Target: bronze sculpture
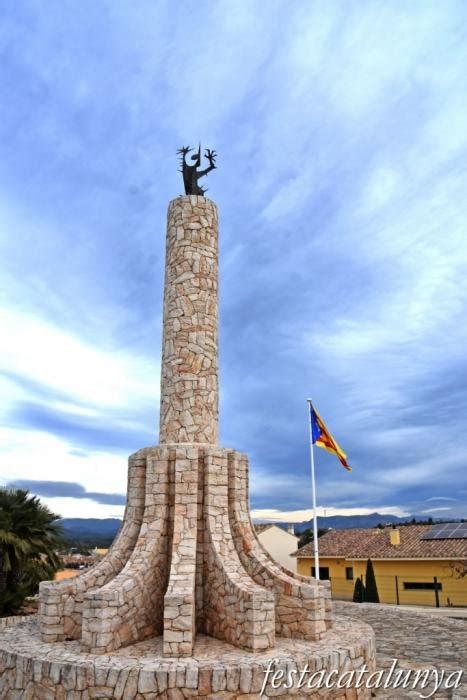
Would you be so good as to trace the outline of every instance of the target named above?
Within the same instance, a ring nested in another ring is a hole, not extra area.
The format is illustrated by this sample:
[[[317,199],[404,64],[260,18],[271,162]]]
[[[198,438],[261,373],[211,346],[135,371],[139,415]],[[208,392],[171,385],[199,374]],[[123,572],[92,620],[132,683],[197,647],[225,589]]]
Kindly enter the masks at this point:
[[[201,148],[200,144],[198,150],[191,158],[193,166],[186,162],[186,155],[194,149],[187,147],[183,147],[176,152],[181,155],[182,172],[185,190],[185,195],[199,195],[203,197],[208,188],[203,188],[198,185],[198,180],[206,175],[212,170],[216,168],[215,162],[216,154],[214,150],[206,149],[204,156],[209,160],[209,166],[203,170],[197,170],[201,163]]]

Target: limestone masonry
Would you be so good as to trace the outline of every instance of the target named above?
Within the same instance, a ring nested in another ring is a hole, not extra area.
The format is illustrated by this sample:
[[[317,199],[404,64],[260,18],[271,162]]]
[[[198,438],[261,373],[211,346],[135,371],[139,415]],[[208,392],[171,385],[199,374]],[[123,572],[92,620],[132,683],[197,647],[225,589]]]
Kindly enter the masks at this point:
[[[218,440],[218,218],[216,204],[201,196],[175,198],[169,205],[167,229],[162,361],[161,378],[160,443],[183,443],[187,442],[217,444]]]
[[[22,621],[0,634],[1,696],[38,698],[69,697],[177,698],[188,697],[252,697],[269,659],[278,657],[290,665],[304,660],[318,668],[358,668],[363,664],[374,665],[374,642],[370,627],[343,620],[334,629],[329,583],[295,575],[275,562],[258,541],[249,516],[248,457],[218,444],[218,218],[215,203],[201,196],[180,196],[169,204],[167,227],[159,445],[141,449],[129,458],[127,504],[122,527],[106,558],[75,578],[41,584],[38,622]],[[357,690],[325,691],[327,697],[357,697]],[[272,695],[293,696],[295,692],[271,690]],[[22,667],[30,657],[32,674]],[[68,666],[75,669],[70,680]]]

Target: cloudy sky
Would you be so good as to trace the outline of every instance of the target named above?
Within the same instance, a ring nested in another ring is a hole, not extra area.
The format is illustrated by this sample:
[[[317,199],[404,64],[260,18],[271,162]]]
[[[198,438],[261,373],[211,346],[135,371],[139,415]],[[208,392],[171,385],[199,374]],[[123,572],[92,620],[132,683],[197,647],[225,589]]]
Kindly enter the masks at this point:
[[[467,516],[467,157],[467,4],[462,0],[391,2],[374,0],[281,2],[239,1],[230,3],[110,0],[5,0],[0,7],[0,483],[24,483],[63,516],[115,517],[123,514],[127,455],[157,440],[165,220],[168,201],[182,192],[175,149],[199,141],[218,152],[218,168],[205,182],[220,211],[221,283],[221,442],[250,454],[252,505],[256,516],[301,520],[309,514],[311,500],[305,399],[310,395],[347,454],[354,471],[349,474],[327,453],[317,453],[318,502],[329,513],[374,512]]]

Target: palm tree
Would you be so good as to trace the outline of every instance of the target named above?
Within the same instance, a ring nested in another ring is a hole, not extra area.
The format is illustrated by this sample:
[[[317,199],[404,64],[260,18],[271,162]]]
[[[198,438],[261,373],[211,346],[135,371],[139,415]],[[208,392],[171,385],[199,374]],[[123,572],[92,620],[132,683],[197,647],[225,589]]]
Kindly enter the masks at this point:
[[[55,522],[61,517],[53,513],[34,496],[29,495],[28,490],[18,489],[0,489],[0,614],[14,612],[20,607],[26,596],[37,592],[39,582],[44,579],[52,578],[60,565],[56,551],[60,543],[60,526]]]

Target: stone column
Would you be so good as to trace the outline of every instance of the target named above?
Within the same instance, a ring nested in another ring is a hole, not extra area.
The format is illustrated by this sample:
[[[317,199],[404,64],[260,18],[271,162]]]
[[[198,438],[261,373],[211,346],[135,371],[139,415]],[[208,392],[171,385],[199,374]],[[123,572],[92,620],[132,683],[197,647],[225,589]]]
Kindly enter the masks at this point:
[[[164,295],[163,339],[161,375],[160,419],[160,444],[173,443],[204,443],[215,445],[218,441],[218,223],[217,208],[211,200],[201,196],[179,196],[170,202],[168,210],[166,248],[166,265]]]

